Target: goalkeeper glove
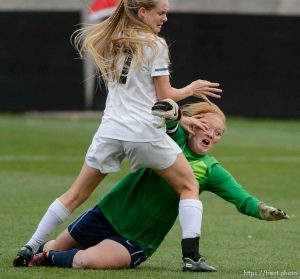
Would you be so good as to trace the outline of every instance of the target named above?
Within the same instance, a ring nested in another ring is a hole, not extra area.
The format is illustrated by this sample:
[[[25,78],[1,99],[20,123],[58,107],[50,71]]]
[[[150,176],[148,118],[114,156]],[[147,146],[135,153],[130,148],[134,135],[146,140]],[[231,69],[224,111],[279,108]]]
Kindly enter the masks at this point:
[[[289,219],[289,215],[285,214],[287,213],[285,212],[280,209],[269,206],[263,203],[260,203],[259,206],[260,214],[263,220],[270,221],[272,221],[284,219]]]
[[[152,114],[155,116],[161,117],[162,121],[157,127],[159,128],[164,126],[166,122],[179,120],[181,117],[181,111],[177,103],[171,99],[164,99],[164,100],[156,102],[152,108]]]

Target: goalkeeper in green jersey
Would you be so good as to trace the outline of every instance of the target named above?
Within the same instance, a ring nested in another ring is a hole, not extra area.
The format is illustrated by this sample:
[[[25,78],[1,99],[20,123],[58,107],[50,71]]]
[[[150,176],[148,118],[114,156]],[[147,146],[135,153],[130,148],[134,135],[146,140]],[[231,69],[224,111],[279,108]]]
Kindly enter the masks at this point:
[[[33,258],[29,264],[30,266],[45,265],[80,268],[123,268],[136,267],[154,253],[172,227],[178,215],[178,205],[179,197],[170,186],[150,169],[142,169],[128,175],[122,180],[92,209],[87,211],[71,224],[57,239],[47,242]],[[217,144],[222,137],[225,130],[225,116],[216,105],[200,102],[188,106],[182,111],[185,116],[180,119],[180,126],[177,121],[169,122],[167,132],[178,144],[187,158],[200,185],[200,193],[208,190],[236,206],[237,210],[243,214],[256,218],[269,221],[289,218],[287,214],[279,209],[268,206],[249,194],[215,158],[207,155],[208,151]],[[204,262],[200,255],[200,262],[195,262],[193,258],[199,258],[199,247],[192,247],[192,254],[186,254],[184,250],[182,255],[185,255],[183,271],[216,271],[216,269]],[[170,119],[174,118],[169,112],[177,105],[172,102],[157,102],[153,114],[158,114],[164,119]]]

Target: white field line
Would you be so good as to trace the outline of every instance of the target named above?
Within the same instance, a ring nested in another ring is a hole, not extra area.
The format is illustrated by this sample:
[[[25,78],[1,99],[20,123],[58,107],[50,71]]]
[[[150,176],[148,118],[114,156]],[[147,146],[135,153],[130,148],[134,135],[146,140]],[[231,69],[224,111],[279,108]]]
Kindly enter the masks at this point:
[[[67,162],[71,162],[75,161],[84,160],[84,156],[50,156],[36,155],[32,156],[26,155],[0,155],[0,161],[22,161],[27,162],[25,161],[38,162],[56,161]]]
[[[279,163],[300,163],[300,157],[286,156],[279,156],[275,157],[269,156],[251,157],[232,156],[219,156],[217,159],[221,162],[242,162],[240,163],[246,162]],[[70,162],[84,160],[84,156],[53,156],[35,155],[31,156],[27,155],[0,155],[0,161],[31,161],[40,162],[53,161]]]
[[[232,163],[239,162],[241,163],[246,162],[244,163],[251,162],[270,163],[300,163],[300,157],[286,156],[279,156],[275,157],[269,156],[251,157],[229,156],[219,156],[217,159],[222,162],[234,162]]]

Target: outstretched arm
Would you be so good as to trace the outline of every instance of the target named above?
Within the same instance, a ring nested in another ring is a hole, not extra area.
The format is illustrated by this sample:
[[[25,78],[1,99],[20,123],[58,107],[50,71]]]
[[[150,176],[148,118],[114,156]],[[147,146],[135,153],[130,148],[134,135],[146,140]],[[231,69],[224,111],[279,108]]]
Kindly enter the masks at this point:
[[[205,102],[210,102],[208,97],[218,98],[222,97],[218,94],[222,93],[222,89],[219,88],[219,83],[214,83],[209,81],[203,80],[197,80],[182,88],[178,89],[171,86],[169,76],[168,75],[164,76],[158,76],[154,77],[154,82],[157,96],[159,100],[161,100],[169,98],[175,101],[179,101],[185,99],[189,97],[193,97],[202,98]]]
[[[281,210],[267,205],[263,203],[256,198],[252,196],[233,178],[231,174],[218,164],[215,164],[212,168],[210,177],[210,181],[206,187],[206,191],[207,190],[214,193],[222,198],[227,201],[235,205],[239,212],[243,214],[268,221],[279,220],[284,219],[288,219],[289,217],[285,212]]]

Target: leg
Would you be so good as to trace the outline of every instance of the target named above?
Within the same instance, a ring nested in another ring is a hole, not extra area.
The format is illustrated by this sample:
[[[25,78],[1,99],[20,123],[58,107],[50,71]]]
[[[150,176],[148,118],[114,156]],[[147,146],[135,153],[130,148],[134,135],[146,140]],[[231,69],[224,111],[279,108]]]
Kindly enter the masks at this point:
[[[129,268],[131,264],[131,257],[127,249],[122,245],[114,240],[106,239],[97,245],[84,250],[79,251],[75,256],[73,260],[73,268],[83,268],[104,269],[120,269]]]
[[[199,184],[196,179],[194,175],[193,171],[184,155],[181,152],[177,157],[175,161],[171,166],[166,169],[162,170],[154,170],[157,174],[169,183],[172,187],[179,195],[181,200],[186,199],[193,199],[198,200],[199,192]]]
[[[77,207],[81,205],[90,195],[102,180],[105,178],[106,174],[102,174],[99,170],[90,167],[84,163],[84,164],[79,175],[67,192],[66,192],[58,198],[70,212],[74,211]]]
[[[100,243],[85,250],[74,249],[65,251],[54,251],[52,250],[47,252],[36,254],[30,262],[29,265],[31,266],[48,265],[52,266],[73,268],[106,269],[123,269],[131,267],[131,256],[128,250],[121,244],[116,241],[109,239],[105,239]]]
[[[103,174],[98,170],[90,167],[84,164],[79,175],[68,191],[63,194],[60,198],[52,203],[43,217],[30,241],[23,247],[19,250],[13,264],[15,266],[27,266],[29,261],[33,255],[38,249],[38,247],[44,243],[47,236],[52,233],[54,229],[68,218],[72,211],[85,201],[97,186],[104,178],[107,174]]]
[[[52,233],[55,228],[66,220],[74,209],[75,209],[85,201],[97,186],[101,182],[106,175],[99,172],[101,171],[90,167],[84,164],[81,171],[79,175],[68,191],[63,194],[60,198],[51,205],[46,213],[42,219],[36,231],[29,242],[25,245],[32,247],[33,252],[36,252],[38,247],[43,243],[48,235]]]
[[[45,243],[43,251],[46,252],[50,250],[60,251],[64,251],[69,250],[76,248],[80,248],[80,244],[71,236],[67,229],[66,229],[55,239],[57,240],[51,240]]]
[[[179,211],[179,218],[182,228],[182,239],[191,238],[196,238],[200,236],[201,229],[202,209],[202,204],[198,197],[199,195],[199,184],[196,179],[194,175],[193,171],[188,162],[182,153],[177,156],[177,157],[174,163],[168,168],[164,170],[155,170],[155,172],[168,182],[179,195],[180,196]]]
[[[167,181],[180,196],[179,211],[179,219],[182,229],[182,253],[184,261],[184,265],[190,266],[190,262],[186,262],[186,258],[195,263],[199,262],[202,263],[192,270],[184,269],[184,271],[215,271],[215,269],[207,265],[201,260],[201,256],[199,253],[199,241],[201,232],[202,214],[202,203],[198,200],[199,192],[199,184],[195,177],[192,169],[182,153],[177,156],[176,161],[168,168],[164,170],[154,170],[157,174]]]
[[[174,163],[168,168],[164,170],[155,170],[155,172],[168,182],[179,195],[180,196],[179,211],[179,219],[181,224],[182,230],[182,239],[188,239],[193,238],[195,243],[194,245],[188,245],[187,249],[183,248],[183,257],[191,257],[195,260],[198,260],[200,257],[198,250],[198,242],[201,230],[202,210],[202,203],[198,200],[199,190],[199,184],[196,179],[194,175],[193,171],[188,162],[182,153],[177,156],[177,157]],[[190,250],[194,247],[193,251]],[[182,246],[185,246],[184,242]]]

